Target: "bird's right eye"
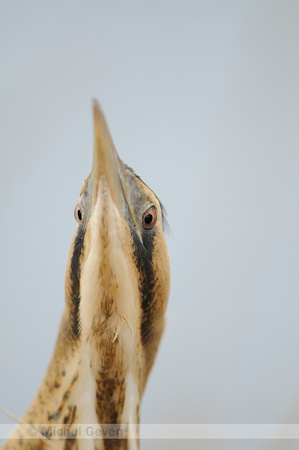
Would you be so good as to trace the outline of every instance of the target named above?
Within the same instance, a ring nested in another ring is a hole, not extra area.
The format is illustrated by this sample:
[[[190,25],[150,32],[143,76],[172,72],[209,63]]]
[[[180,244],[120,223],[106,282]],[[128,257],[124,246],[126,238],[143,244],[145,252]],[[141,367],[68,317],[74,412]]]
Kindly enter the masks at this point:
[[[75,208],[74,212],[74,216],[77,222],[80,224],[82,223],[82,213],[79,205],[78,204]]]
[[[157,212],[155,207],[153,206],[147,210],[143,215],[142,222],[143,227],[145,230],[149,230],[153,228],[155,225],[157,221]]]

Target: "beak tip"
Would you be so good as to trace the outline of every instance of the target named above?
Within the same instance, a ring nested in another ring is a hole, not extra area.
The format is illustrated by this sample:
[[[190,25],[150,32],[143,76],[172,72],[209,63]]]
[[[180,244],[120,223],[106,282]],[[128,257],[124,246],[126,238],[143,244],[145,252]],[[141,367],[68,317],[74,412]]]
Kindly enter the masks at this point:
[[[97,100],[93,99],[94,127],[94,154],[92,170],[92,176],[94,188],[93,199],[95,203],[98,182],[102,174],[106,176],[109,186],[111,194],[116,204],[121,205],[121,197],[122,193],[119,176],[119,165],[117,152],[116,152],[104,114]]]
[[[100,105],[97,99],[93,98],[92,100],[93,108],[96,109],[100,109]]]
[[[100,119],[103,114],[101,107],[99,103],[96,99],[93,99],[92,103],[93,107],[93,111],[94,119],[95,122]]]

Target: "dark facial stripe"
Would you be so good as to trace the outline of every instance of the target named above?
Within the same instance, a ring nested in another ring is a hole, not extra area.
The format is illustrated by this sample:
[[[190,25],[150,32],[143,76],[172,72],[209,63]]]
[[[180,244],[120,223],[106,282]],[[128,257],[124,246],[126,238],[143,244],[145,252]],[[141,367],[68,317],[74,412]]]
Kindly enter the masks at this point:
[[[145,346],[151,337],[152,326],[154,318],[155,309],[153,304],[155,280],[152,262],[153,254],[155,232],[144,233],[143,238],[143,245],[140,241],[134,229],[132,230],[132,234],[135,245],[135,260],[137,268],[141,276],[141,282],[139,286],[141,297],[142,318],[141,323],[141,335],[142,345]]]
[[[71,272],[70,276],[71,282],[71,300],[70,320],[72,332],[75,337],[79,336],[80,332],[79,327],[79,315],[80,293],[80,266],[81,256],[83,253],[83,246],[85,231],[81,225],[78,229],[77,235],[75,241],[71,263]]]

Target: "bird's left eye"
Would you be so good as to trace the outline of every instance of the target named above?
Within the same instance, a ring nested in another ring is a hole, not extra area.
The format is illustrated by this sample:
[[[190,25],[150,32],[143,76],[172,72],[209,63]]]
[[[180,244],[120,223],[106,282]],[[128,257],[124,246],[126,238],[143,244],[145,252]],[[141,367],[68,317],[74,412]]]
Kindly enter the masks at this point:
[[[157,212],[155,207],[151,207],[143,214],[142,223],[144,229],[148,230],[153,228],[156,223],[157,219]]]
[[[80,225],[82,221],[82,213],[79,205],[77,205],[74,211],[74,216],[76,220]]]

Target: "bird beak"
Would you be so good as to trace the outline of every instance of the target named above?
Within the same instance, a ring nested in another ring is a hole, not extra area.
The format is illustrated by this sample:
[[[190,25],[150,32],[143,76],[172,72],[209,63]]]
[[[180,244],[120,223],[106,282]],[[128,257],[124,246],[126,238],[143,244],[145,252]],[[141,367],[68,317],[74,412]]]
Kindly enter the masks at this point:
[[[92,189],[92,209],[97,201],[99,181],[102,176],[105,176],[108,184],[111,196],[116,206],[121,210],[123,206],[123,193],[120,178],[123,163],[119,159],[103,113],[98,103],[94,99],[93,103],[94,121],[94,144],[93,163],[91,175]]]

